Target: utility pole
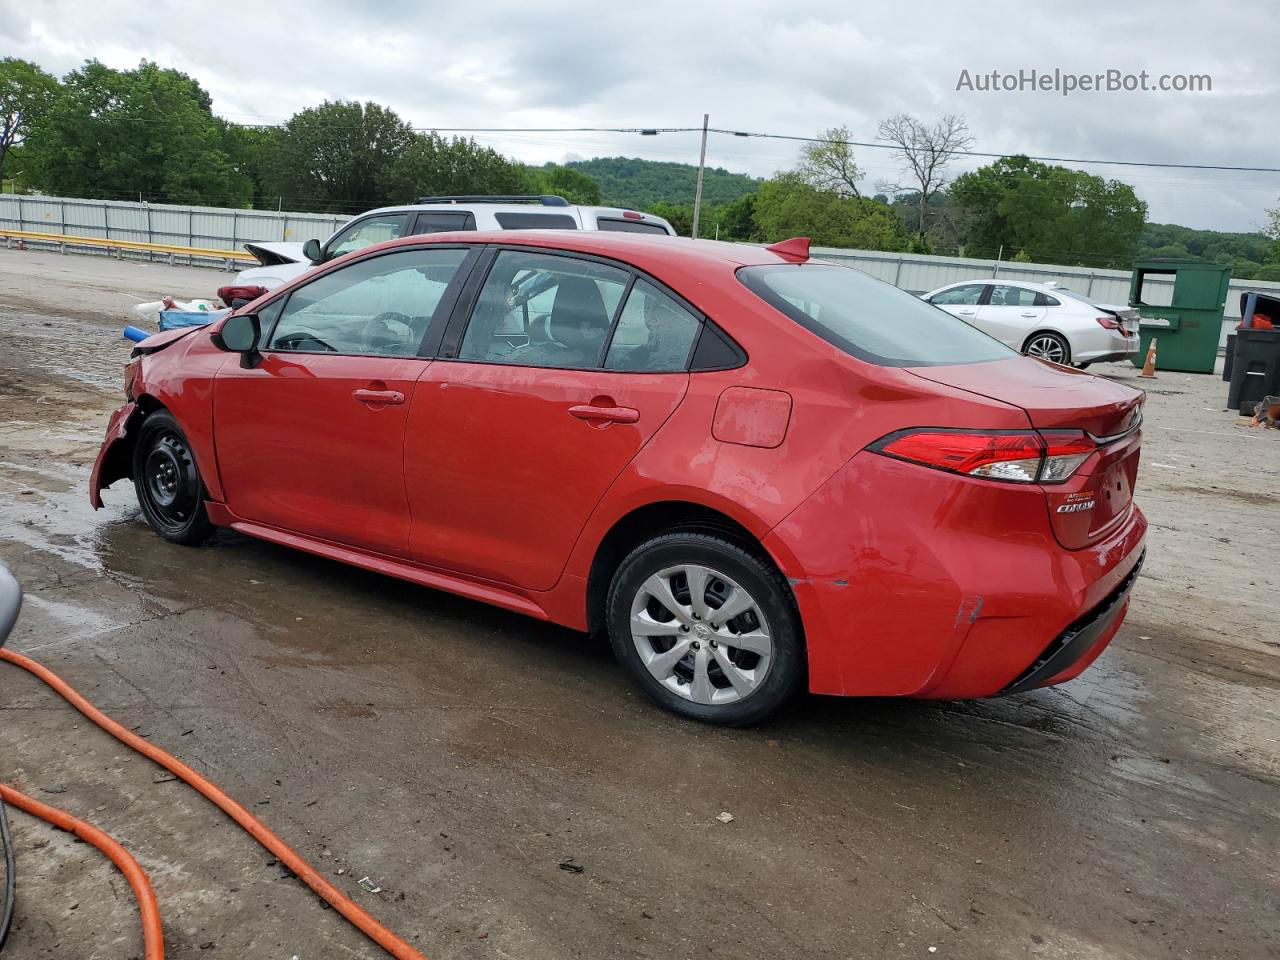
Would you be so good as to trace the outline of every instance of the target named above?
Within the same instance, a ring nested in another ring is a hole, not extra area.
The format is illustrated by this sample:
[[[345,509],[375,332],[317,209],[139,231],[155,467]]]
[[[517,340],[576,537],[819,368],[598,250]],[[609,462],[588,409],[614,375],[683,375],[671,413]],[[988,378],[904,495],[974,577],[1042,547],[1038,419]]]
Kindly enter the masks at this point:
[[[700,158],[696,186],[695,199],[691,234],[693,238],[697,238],[698,234],[702,196],[707,141],[709,118],[709,114],[704,114],[702,132]]]

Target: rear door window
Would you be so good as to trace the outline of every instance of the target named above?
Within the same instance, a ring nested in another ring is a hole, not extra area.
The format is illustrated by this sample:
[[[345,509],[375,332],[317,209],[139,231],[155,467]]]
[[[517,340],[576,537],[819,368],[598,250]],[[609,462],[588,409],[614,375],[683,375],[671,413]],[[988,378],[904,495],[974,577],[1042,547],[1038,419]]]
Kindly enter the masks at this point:
[[[1037,292],[1019,287],[1003,285],[994,285],[989,300],[989,306],[1005,306],[1028,307],[1036,305]]]
[[[413,231],[414,235],[456,231],[476,231],[476,224],[474,215],[470,212],[428,212],[430,213],[418,213]]]
[[[638,279],[633,286],[615,328],[605,363],[606,369],[642,372],[676,372],[685,370],[701,325],[700,320],[671,297],[646,280]]]
[[[589,260],[518,250],[504,250],[498,254],[480,291],[459,351],[459,359],[487,363],[572,369],[599,369],[615,316],[632,275],[626,270]]]
[[[1016,352],[954,316],[887,283],[852,268],[817,263],[750,266],[739,269],[737,276],[749,290],[803,327],[842,350],[866,362],[890,366],[921,366],[983,362],[1016,356]]]
[[[496,221],[504,229],[553,229],[574,230],[578,229],[578,223],[572,215],[518,211],[508,211],[494,213]]]

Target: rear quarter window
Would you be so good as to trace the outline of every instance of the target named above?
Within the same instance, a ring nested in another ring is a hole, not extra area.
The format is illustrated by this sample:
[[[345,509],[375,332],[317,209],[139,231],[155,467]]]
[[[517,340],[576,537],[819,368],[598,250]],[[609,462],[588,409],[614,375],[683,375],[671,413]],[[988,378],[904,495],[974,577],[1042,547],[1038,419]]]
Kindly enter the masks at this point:
[[[864,361],[887,366],[926,366],[984,362],[1017,356],[1015,351],[958,318],[895,287],[852,268],[817,263],[752,266],[739,269],[737,276],[753,293],[808,330],[847,353]]]
[[[572,216],[564,214],[557,214],[515,211],[511,212],[499,212],[494,215],[499,225],[504,229],[552,229],[575,230],[579,228],[577,222]]]
[[[597,228],[602,231],[642,233],[665,235],[669,235],[668,230],[663,225],[656,223],[649,223],[641,221],[616,218],[599,217],[597,221]]]

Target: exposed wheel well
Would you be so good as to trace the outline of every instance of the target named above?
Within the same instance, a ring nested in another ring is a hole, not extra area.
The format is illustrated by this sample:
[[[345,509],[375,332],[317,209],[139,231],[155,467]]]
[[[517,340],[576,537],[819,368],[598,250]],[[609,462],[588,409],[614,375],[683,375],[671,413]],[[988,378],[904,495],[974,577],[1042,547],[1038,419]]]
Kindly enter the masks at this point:
[[[594,635],[604,630],[606,599],[614,573],[625,558],[636,546],[656,536],[677,531],[688,531],[712,534],[735,544],[771,566],[776,566],[768,552],[749,530],[725,514],[707,507],[683,501],[664,501],[643,506],[621,518],[603,538],[592,561],[587,583],[587,630]]]
[[[101,470],[99,485],[105,488],[118,479],[132,479],[134,450],[136,445],[138,428],[143,419],[155,410],[164,408],[162,403],[148,394],[140,394],[135,401],[137,407],[126,425],[126,431],[121,440],[112,446]]]

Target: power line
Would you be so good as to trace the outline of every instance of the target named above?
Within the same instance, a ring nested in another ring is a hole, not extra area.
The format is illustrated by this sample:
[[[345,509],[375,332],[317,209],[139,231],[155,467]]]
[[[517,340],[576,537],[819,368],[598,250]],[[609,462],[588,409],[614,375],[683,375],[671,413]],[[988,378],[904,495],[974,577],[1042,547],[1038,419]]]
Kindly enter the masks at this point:
[[[1026,154],[1021,152],[996,152],[957,150],[951,154],[985,159],[1001,159],[1021,156],[1042,162],[1214,171],[1280,174],[1280,167],[1077,158]],[[666,133],[702,133],[702,127],[654,126],[613,127],[579,126],[575,127],[411,127],[417,133],[495,133],[510,134],[533,133],[607,133],[651,136]],[[832,143],[870,149],[897,151],[902,148],[886,142],[846,140],[828,140],[824,138],[754,131],[743,131],[724,128],[708,128],[708,132],[727,136],[809,143]],[[84,118],[112,122],[168,123],[167,119],[132,117],[89,117]],[[285,123],[248,123],[234,125],[256,129],[282,129]],[[360,125],[344,124],[332,128],[359,129]]]

